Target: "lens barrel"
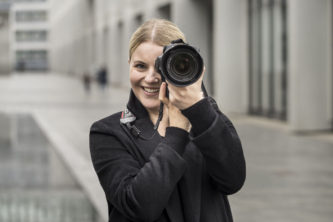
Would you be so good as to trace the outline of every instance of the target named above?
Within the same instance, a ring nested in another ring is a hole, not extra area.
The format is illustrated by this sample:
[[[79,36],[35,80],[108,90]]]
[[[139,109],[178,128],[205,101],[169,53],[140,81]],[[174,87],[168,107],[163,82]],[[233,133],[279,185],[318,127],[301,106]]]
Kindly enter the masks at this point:
[[[163,54],[156,59],[155,63],[155,67],[162,76],[172,84],[178,86],[186,86],[191,84],[197,81],[200,77],[202,73],[203,69],[203,60],[198,51],[193,47],[187,44],[183,43],[173,43],[169,45],[164,47]]]

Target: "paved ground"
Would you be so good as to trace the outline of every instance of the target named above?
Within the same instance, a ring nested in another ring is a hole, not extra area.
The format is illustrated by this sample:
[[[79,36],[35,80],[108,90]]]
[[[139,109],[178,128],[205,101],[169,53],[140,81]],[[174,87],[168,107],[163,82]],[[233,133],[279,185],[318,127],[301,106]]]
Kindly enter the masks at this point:
[[[247,162],[247,180],[245,185],[239,193],[230,197],[235,222],[290,222],[331,222],[333,218],[333,135],[329,134],[307,135],[293,135],[283,123],[241,116],[233,116],[232,119],[241,137]],[[74,78],[57,74],[26,74],[0,78],[0,112],[19,113],[31,113],[53,144],[55,149],[62,158],[88,195],[98,210],[103,215],[101,219],[106,219],[106,206],[103,194],[91,165],[88,146],[88,134],[90,125],[96,120],[123,109],[128,97],[128,89],[112,87],[102,91],[94,84],[90,95],[85,92],[80,81]]]

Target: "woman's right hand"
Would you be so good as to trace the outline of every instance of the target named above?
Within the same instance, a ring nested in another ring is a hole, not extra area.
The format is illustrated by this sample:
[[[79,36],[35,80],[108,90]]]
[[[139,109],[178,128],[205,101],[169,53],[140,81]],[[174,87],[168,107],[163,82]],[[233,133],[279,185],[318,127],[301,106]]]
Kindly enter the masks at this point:
[[[190,130],[190,126],[191,126],[189,121],[181,112],[178,108],[170,103],[169,100],[166,95],[167,85],[165,82],[162,82],[161,87],[160,85],[159,99],[164,105],[168,109],[167,114],[168,115],[164,115],[163,118],[167,117],[169,121],[169,126],[173,127],[177,127],[185,130],[189,132]]]

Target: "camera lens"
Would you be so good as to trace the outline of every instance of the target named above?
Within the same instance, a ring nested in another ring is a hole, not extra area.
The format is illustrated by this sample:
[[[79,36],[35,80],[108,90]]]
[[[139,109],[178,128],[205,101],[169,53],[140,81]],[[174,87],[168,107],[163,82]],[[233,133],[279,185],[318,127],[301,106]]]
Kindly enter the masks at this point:
[[[191,58],[186,54],[178,54],[174,56],[172,61],[171,62],[171,67],[172,71],[173,71],[179,75],[183,75],[182,76],[186,75],[190,72],[191,64]]]
[[[189,51],[188,52],[185,48],[180,50],[175,50],[175,51],[168,59],[167,64],[167,68],[169,71],[169,76],[173,78],[175,80],[181,82],[187,82],[195,78],[199,70],[198,69],[198,62],[194,56],[193,58],[193,52]]]
[[[157,71],[161,74],[163,79],[165,79],[174,85],[179,86],[185,86],[189,85],[193,83],[199,79],[202,73],[203,69],[203,59],[195,48],[186,44],[172,44],[165,47],[162,55],[157,58],[155,62],[155,67]]]

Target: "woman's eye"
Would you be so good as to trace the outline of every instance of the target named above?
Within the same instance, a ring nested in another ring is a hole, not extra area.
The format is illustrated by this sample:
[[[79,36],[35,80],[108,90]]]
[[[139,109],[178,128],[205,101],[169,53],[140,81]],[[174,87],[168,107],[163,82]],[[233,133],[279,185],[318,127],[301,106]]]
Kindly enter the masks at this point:
[[[140,64],[135,64],[135,67],[139,69],[145,69],[146,66],[144,64],[138,63]]]

